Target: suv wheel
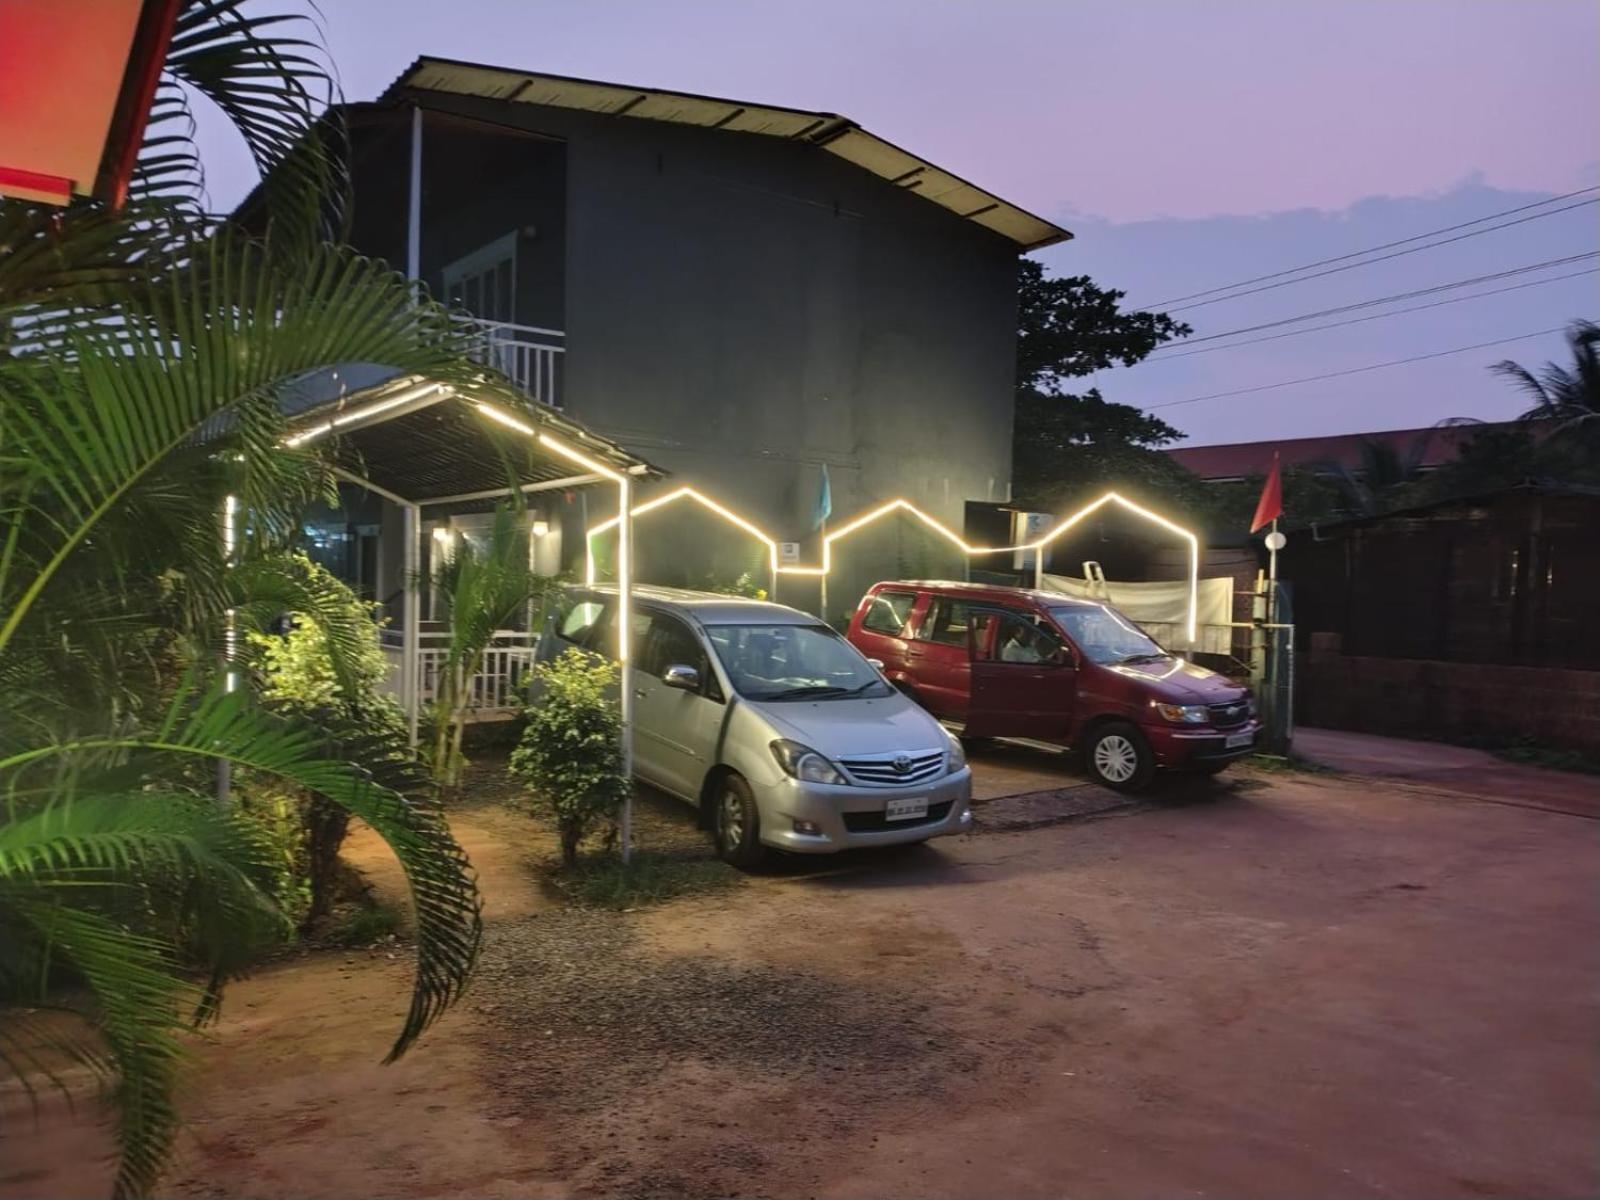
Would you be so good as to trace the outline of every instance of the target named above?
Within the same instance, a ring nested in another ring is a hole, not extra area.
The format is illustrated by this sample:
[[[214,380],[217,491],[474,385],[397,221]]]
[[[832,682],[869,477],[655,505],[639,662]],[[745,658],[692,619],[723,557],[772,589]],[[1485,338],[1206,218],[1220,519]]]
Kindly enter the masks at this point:
[[[1090,775],[1098,782],[1117,791],[1132,792],[1140,790],[1149,784],[1155,773],[1154,756],[1146,740],[1134,725],[1123,722],[1112,722],[1101,726],[1095,731],[1085,748],[1085,762]]]
[[[718,854],[727,862],[743,869],[751,869],[761,864],[767,858],[767,848],[759,842],[759,813],[749,786],[741,776],[729,773],[717,786],[713,828]]]

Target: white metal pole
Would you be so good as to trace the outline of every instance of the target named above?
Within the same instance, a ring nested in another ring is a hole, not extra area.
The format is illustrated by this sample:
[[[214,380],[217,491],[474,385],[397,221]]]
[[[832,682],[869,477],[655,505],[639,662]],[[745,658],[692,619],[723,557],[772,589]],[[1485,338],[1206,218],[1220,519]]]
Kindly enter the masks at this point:
[[[1270,625],[1277,622],[1277,539],[1274,535],[1270,540],[1269,553],[1269,588],[1267,618]],[[1272,522],[1271,534],[1276,535],[1278,531],[1278,521],[1275,517]]]
[[[238,503],[235,495],[229,494],[224,499],[221,525],[225,566],[231,569],[237,558],[238,524]],[[230,608],[224,615],[223,656],[224,688],[229,694],[237,689],[238,677],[233,665],[236,653],[237,631],[234,610]],[[225,807],[231,805],[231,760],[219,758],[215,770],[215,789],[218,805]]]
[[[632,849],[633,787],[633,722],[634,700],[631,659],[632,559],[632,510],[630,481],[624,476],[618,478],[619,523],[618,528],[617,568],[619,601],[617,609],[622,769],[626,783],[621,818],[621,855],[624,865],[630,861]]]
[[[406,504],[403,510],[405,597],[402,621],[402,686],[405,698],[410,746],[418,746],[419,732],[421,680],[420,675],[420,611],[422,591],[421,573],[421,522],[420,505]]]
[[[407,266],[408,276],[413,282],[421,279],[421,234],[423,115],[420,107],[413,105],[412,114],[408,201],[408,225]]]

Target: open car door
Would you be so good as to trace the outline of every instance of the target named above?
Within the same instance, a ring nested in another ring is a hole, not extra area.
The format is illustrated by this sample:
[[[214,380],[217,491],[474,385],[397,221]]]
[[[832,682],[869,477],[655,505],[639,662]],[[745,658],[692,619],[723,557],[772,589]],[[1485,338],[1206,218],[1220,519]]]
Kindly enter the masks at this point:
[[[967,621],[971,677],[970,701],[964,733],[973,737],[1023,737],[1064,744],[1070,729],[1077,677],[1071,652],[1041,616],[1016,610],[993,608],[972,610]]]

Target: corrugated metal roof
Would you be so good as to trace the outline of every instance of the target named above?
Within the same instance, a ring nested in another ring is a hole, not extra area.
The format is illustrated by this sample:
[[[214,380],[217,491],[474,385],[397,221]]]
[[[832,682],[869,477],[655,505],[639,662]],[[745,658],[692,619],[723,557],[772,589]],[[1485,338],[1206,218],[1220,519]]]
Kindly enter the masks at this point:
[[[1283,467],[1307,467],[1335,463],[1353,469],[1361,465],[1363,444],[1369,442],[1384,444],[1403,454],[1422,442],[1419,468],[1434,469],[1457,458],[1466,442],[1485,429],[1516,427],[1516,422],[1497,423],[1489,422],[1285,439],[1269,441],[1166,448],[1165,454],[1204,480],[1220,481],[1267,474],[1276,453]],[[1529,430],[1537,437],[1543,432],[1535,426]]]
[[[533,104],[775,137],[818,147],[1016,243],[1024,251],[1070,239],[1073,234],[877,136],[838,114],[803,110],[545,74],[426,56],[418,58],[384,94],[390,99],[398,89],[441,92],[523,104]]]

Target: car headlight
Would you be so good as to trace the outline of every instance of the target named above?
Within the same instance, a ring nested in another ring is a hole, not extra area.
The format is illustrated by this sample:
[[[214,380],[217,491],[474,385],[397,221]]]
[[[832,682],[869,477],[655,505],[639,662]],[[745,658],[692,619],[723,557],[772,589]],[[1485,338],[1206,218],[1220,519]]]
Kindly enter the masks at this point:
[[[966,764],[964,748],[960,740],[941,725],[941,731],[945,734],[948,744],[946,758],[946,768],[948,774],[961,770]]]
[[[1197,724],[1205,724],[1210,718],[1209,710],[1205,706],[1195,705],[1181,705],[1154,703],[1153,707],[1162,718],[1172,723]]]
[[[847,781],[839,770],[824,756],[807,746],[787,739],[777,739],[770,743],[770,749],[775,759],[786,774],[801,781],[837,785],[846,785]]]

